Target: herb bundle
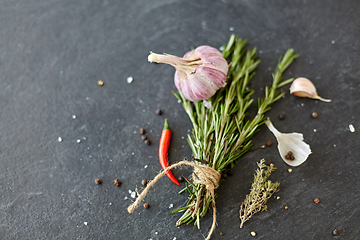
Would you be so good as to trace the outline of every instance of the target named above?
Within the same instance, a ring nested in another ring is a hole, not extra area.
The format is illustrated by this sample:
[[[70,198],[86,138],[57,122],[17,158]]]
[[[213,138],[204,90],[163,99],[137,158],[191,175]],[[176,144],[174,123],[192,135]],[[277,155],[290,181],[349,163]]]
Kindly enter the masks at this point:
[[[269,167],[264,164],[265,160],[263,158],[258,164],[257,162],[258,168],[254,177],[254,181],[252,184],[250,194],[246,196],[246,198],[242,204],[240,208],[240,219],[241,221],[240,228],[242,228],[244,223],[252,217],[255,213],[263,211],[267,211],[267,206],[266,204],[268,200],[274,193],[279,191],[278,188],[280,184],[279,182],[273,183],[267,179],[276,168],[271,163]]]
[[[233,165],[237,159],[249,150],[252,145],[251,138],[258,129],[266,120],[264,113],[271,109],[272,104],[281,98],[285,93],[277,89],[292,82],[293,78],[282,80],[282,74],[298,55],[293,55],[293,49],[287,50],[284,56],[279,59],[276,70],[272,75],[273,80],[271,88],[265,86],[265,97],[258,99],[258,110],[256,116],[251,120],[244,119],[253,100],[251,97],[254,92],[253,88],[248,90],[248,86],[255,73],[254,71],[260,62],[256,56],[256,48],[249,50],[246,49],[247,41],[236,36],[232,35],[222,51],[223,55],[229,64],[228,78],[226,87],[220,89],[208,100],[211,104],[211,108],[205,108],[203,101],[193,102],[186,99],[181,92],[174,94],[181,102],[192,123],[193,127],[192,134],[187,137],[189,146],[191,147],[195,164],[208,167],[220,173],[224,171],[230,164]],[[184,223],[189,224],[193,222],[200,230],[200,222],[209,209],[211,202],[214,216],[212,227],[208,235],[207,239],[209,239],[215,227],[216,218],[215,197],[207,187],[199,183],[195,183],[194,178],[199,178],[199,176],[193,174],[193,181],[187,179],[186,187],[183,191],[187,190],[189,194],[189,200],[185,206],[172,212],[185,212],[175,224],[178,226]],[[219,183],[213,183],[217,186]]]
[[[251,138],[259,128],[267,119],[264,115],[271,108],[272,104],[281,98],[285,93],[277,89],[292,82],[293,78],[282,80],[282,74],[298,55],[293,55],[293,49],[287,50],[284,56],[279,59],[276,70],[272,75],[273,80],[271,88],[265,86],[265,97],[258,99],[258,112],[252,120],[244,119],[253,100],[251,97],[255,90],[247,88],[255,73],[254,71],[260,62],[256,56],[256,49],[246,50],[247,41],[232,35],[222,51],[223,56],[228,62],[229,66],[226,86],[220,89],[206,102],[199,101],[191,102],[180,92],[174,94],[181,102],[193,125],[192,134],[187,139],[193,154],[193,162],[185,160],[179,162],[168,167],[161,172],[151,181],[134,202],[127,209],[129,213],[133,212],[152,186],[171,169],[185,165],[194,167],[192,180],[186,179],[186,186],[182,191],[189,191],[189,200],[185,206],[172,212],[184,212],[176,224],[178,226],[185,223],[189,224],[193,222],[200,230],[200,221],[205,216],[211,205],[213,212],[213,223],[206,239],[210,239],[216,224],[215,190],[219,185],[221,174],[229,165],[233,165],[237,159],[249,150],[252,145]]]

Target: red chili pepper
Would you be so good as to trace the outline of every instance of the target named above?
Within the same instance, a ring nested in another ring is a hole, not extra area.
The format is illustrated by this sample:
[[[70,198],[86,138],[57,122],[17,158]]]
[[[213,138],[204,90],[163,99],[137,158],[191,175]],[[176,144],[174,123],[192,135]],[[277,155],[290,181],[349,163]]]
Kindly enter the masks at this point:
[[[171,131],[169,127],[167,119],[165,119],[164,127],[161,136],[159,146],[159,160],[161,165],[164,170],[168,167],[169,167],[168,158],[168,150],[170,142],[171,136]],[[175,184],[179,185],[179,183],[172,173],[170,169],[166,174]]]

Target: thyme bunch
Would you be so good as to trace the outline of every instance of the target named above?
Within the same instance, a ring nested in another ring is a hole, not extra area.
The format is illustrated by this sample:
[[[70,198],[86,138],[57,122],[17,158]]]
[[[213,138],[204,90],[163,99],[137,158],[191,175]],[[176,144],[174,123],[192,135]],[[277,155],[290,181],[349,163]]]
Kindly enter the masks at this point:
[[[187,140],[192,152],[195,164],[205,164],[210,167],[221,173],[231,164],[232,166],[237,159],[249,150],[252,145],[251,138],[262,124],[267,120],[264,114],[271,108],[272,104],[281,98],[285,93],[277,89],[293,81],[293,78],[282,80],[282,74],[298,55],[293,55],[293,49],[287,50],[284,56],[279,59],[276,70],[272,75],[273,80],[271,88],[265,87],[264,97],[258,99],[258,110],[256,116],[251,120],[245,118],[249,108],[253,101],[251,97],[255,90],[247,88],[255,74],[255,70],[260,62],[257,58],[256,53],[256,48],[249,50],[246,49],[247,41],[240,38],[238,36],[232,35],[222,51],[223,56],[227,59],[229,66],[227,85],[223,88],[219,89],[215,95],[209,99],[212,107],[206,108],[202,102],[191,102],[184,97],[181,92],[177,93],[173,93],[182,104],[193,125],[192,134],[187,136]],[[202,184],[195,184],[190,180],[186,178],[186,187],[180,192],[188,190],[189,195],[189,199],[186,206],[177,209],[172,212],[184,212],[176,224],[178,226],[184,223],[189,224],[193,222],[200,230],[200,222],[207,212],[212,201],[212,198],[208,190]]]
[[[244,223],[252,217],[255,213],[263,211],[267,211],[267,206],[266,204],[268,200],[274,193],[279,191],[278,188],[280,184],[279,182],[273,183],[267,179],[276,168],[271,163],[269,167],[264,164],[265,160],[263,158],[258,164],[257,162],[258,168],[254,176],[254,180],[252,184],[250,194],[246,196],[246,198],[241,205],[240,210],[240,219],[241,221],[240,228],[242,228]]]

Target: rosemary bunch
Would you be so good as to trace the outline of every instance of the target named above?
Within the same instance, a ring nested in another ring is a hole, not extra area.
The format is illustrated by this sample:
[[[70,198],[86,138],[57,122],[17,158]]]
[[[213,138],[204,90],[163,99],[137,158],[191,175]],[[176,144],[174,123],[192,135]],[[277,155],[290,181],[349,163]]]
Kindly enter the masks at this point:
[[[273,183],[267,179],[276,168],[271,163],[269,167],[264,164],[265,160],[263,158],[258,164],[257,162],[258,168],[254,176],[254,180],[252,184],[250,194],[246,196],[246,198],[241,205],[240,210],[240,219],[241,221],[240,228],[242,228],[244,223],[252,217],[256,213],[262,211],[267,211],[267,206],[266,204],[268,200],[274,193],[279,191],[278,188],[280,184],[279,182]]]
[[[232,35],[227,43],[224,47],[222,54],[227,60],[229,64],[228,78],[226,87],[222,88],[209,100],[211,103],[211,108],[206,108],[202,102],[191,102],[184,97],[181,92],[174,94],[181,102],[192,123],[193,127],[192,134],[187,136],[188,143],[192,150],[193,156],[196,164],[205,164],[210,167],[221,173],[230,164],[234,164],[237,159],[249,150],[252,145],[251,138],[258,129],[266,120],[264,113],[271,109],[272,104],[281,98],[286,93],[278,91],[279,88],[293,81],[293,78],[285,80],[282,79],[282,74],[298,55],[293,55],[293,49],[288,49],[284,56],[280,58],[275,72],[272,74],[273,82],[271,87],[265,87],[265,97],[258,99],[258,110],[256,116],[251,120],[244,119],[248,110],[253,101],[251,97],[255,90],[247,88],[255,73],[254,71],[260,62],[256,56],[256,48],[249,50],[246,49],[247,41],[236,36]],[[200,230],[200,222],[207,212],[212,201],[212,197],[208,190],[201,184],[195,184],[187,178],[186,187],[182,191],[188,190],[189,194],[189,199],[186,205],[172,212],[185,212],[176,223],[177,226],[184,223],[189,224],[193,222]]]

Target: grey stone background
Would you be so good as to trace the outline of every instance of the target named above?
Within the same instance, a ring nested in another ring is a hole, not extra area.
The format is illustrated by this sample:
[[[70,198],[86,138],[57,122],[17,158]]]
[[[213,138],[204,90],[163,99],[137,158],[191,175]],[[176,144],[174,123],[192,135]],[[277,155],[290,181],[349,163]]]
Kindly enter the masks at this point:
[[[256,90],[255,98],[262,96],[264,86],[271,83],[271,74],[280,55],[290,48],[301,55],[285,73],[285,77],[307,77],[314,82],[320,96],[334,100],[328,103],[288,95],[275,104],[268,115],[280,132],[302,132],[313,152],[306,162],[289,173],[287,165],[281,160],[275,146],[248,153],[239,159],[233,170],[234,175],[222,182],[217,192],[218,221],[212,239],[360,239],[359,172],[359,140],[360,44],[359,1],[248,1],[222,0],[204,1],[171,0],[69,1],[0,0],[0,11],[0,239],[203,239],[211,225],[212,217],[209,212],[202,221],[201,230],[192,225],[175,227],[175,223],[181,215],[170,212],[186,203],[187,194],[178,194],[183,186],[175,186],[167,177],[160,180],[145,199],[151,206],[148,210],[140,207],[129,215],[125,209],[133,201],[128,190],[141,189],[142,179],[152,179],[161,168],[157,158],[158,143],[164,119],[168,118],[173,134],[169,155],[171,164],[192,155],[185,138],[191,129],[190,120],[170,92],[176,89],[173,83],[174,70],[171,66],[147,63],[147,56],[150,51],[182,55],[189,50],[203,44],[219,47],[227,42],[230,34],[234,33],[249,40],[249,48],[257,46],[261,63],[250,86]],[[249,191],[256,165],[261,158],[272,160],[278,168],[271,179],[280,182],[279,200],[272,198],[268,204],[269,210],[255,215],[239,230],[239,206]],[[268,140],[276,140],[264,125],[254,138],[254,147],[262,145]],[[140,127],[144,127],[153,144],[148,146],[143,143],[138,132]],[[191,169],[173,170],[175,176],[189,175]],[[117,178],[123,183],[120,187],[113,186],[112,181]],[[286,119],[281,121],[276,117],[284,111]],[[314,110],[320,115],[316,120],[310,117]],[[334,229],[339,229],[340,236],[331,236]],[[103,181],[99,186],[94,183],[95,177]],[[349,132],[349,124],[353,124],[356,132]],[[104,81],[104,87],[97,86],[98,79]],[[155,115],[156,109],[162,109],[163,115]],[[321,199],[319,204],[312,203],[315,197]],[[257,232],[256,238],[250,235],[251,230]],[[133,77],[133,83],[126,82],[129,76]]]

